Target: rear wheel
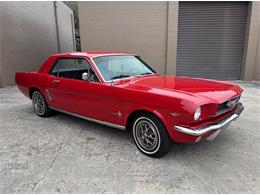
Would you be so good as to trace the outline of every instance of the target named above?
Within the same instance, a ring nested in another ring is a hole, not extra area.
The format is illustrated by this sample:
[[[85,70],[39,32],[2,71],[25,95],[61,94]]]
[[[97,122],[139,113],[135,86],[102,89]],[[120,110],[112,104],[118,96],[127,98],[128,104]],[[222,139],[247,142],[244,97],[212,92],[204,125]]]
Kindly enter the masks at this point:
[[[34,91],[32,97],[32,101],[33,107],[35,111],[37,114],[38,115],[42,117],[47,117],[51,115],[51,110],[45,100],[42,94],[38,91]]]
[[[140,113],[134,118],[132,127],[133,137],[136,144],[139,150],[145,154],[152,157],[160,157],[165,154],[170,150],[171,142],[171,141],[165,128],[161,121],[155,116],[153,114],[147,113]]]

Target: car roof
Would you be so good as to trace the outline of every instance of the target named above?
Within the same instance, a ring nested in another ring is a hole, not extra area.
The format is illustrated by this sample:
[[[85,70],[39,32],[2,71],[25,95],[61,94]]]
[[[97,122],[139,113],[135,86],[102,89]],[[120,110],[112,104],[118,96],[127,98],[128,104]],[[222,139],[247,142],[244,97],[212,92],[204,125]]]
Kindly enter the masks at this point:
[[[131,53],[125,52],[104,52],[98,51],[94,51],[92,52],[70,52],[60,53],[52,55],[52,56],[59,57],[73,57],[78,56],[91,58],[100,56],[109,55],[136,55]]]

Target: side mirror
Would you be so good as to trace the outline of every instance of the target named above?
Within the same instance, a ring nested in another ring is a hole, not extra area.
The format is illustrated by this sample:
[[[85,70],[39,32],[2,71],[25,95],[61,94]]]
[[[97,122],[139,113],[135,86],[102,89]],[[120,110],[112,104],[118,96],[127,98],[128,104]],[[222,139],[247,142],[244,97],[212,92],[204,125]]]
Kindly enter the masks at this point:
[[[84,72],[82,75],[82,80],[87,81],[89,80],[89,77],[87,72]]]

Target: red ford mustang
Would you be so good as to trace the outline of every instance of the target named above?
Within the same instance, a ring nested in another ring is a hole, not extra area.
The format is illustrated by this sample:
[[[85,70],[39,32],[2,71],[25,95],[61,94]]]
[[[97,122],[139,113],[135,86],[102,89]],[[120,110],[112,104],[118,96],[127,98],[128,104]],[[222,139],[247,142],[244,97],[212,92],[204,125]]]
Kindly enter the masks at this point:
[[[176,142],[191,143],[199,142],[202,139],[214,139],[220,131],[228,126],[230,122],[236,119],[243,110],[243,106],[239,101],[242,91],[240,87],[234,84],[227,82],[211,80],[169,76],[162,76],[157,73],[146,63],[138,56],[127,53],[97,52],[87,53],[63,53],[50,56],[47,60],[37,72],[20,72],[16,73],[16,81],[17,85],[24,95],[32,99],[33,107],[35,111],[39,116],[46,117],[50,115],[53,110],[59,111],[99,123],[121,129],[131,130],[133,135],[134,140],[139,150],[147,155],[155,157],[159,157],[169,151],[172,140]]]

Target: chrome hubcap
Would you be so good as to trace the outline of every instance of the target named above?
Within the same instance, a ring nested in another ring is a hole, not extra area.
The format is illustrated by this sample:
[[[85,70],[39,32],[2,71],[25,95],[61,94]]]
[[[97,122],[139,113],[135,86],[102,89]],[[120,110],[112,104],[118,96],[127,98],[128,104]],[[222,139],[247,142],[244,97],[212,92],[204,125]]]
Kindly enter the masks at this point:
[[[45,103],[43,98],[41,94],[37,92],[33,94],[33,99],[32,97],[33,103],[33,105],[36,112],[37,113],[40,115],[42,115],[44,113],[45,109]]]
[[[140,120],[136,123],[134,131],[136,139],[136,140],[141,147],[145,150],[148,151],[152,151],[156,149],[158,145],[159,142],[158,133],[157,127],[148,120],[144,119],[143,119],[141,120]]]

